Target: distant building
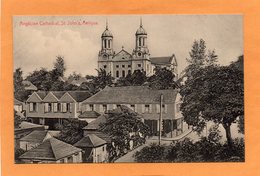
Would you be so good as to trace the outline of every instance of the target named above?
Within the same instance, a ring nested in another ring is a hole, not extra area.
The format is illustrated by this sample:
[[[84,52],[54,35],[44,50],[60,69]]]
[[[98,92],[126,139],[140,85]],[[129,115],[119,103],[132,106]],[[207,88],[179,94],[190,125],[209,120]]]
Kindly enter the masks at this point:
[[[95,111],[101,114],[105,114],[109,110],[115,109],[121,105],[124,105],[141,115],[145,123],[150,127],[151,131],[154,135],[157,135],[159,131],[160,101],[160,96],[163,95],[162,106],[163,131],[166,136],[175,136],[181,134],[185,130],[183,126],[183,119],[182,115],[180,111],[180,105],[181,103],[180,96],[177,90],[155,90],[145,86],[126,86],[124,87],[107,87],[89,98],[82,102],[81,107],[82,111]],[[89,128],[92,126],[88,126],[85,128]]]
[[[19,158],[22,162],[29,163],[81,163],[82,161],[82,150],[78,148],[54,138],[51,138],[46,140],[41,144],[34,148],[26,152],[19,157]]]
[[[83,149],[83,161],[87,162],[100,163],[104,162],[108,162],[108,157],[109,155],[107,149],[107,142],[96,135],[94,134],[90,134],[85,136],[82,139],[73,145],[77,147]]]
[[[23,111],[24,103],[16,99],[14,99],[14,110],[18,112],[22,112]]]
[[[24,85],[25,89],[25,90],[32,91],[37,91],[37,87],[30,82],[30,81],[25,80],[21,83]]]
[[[102,33],[101,38],[101,49],[98,55],[98,68],[106,70],[109,73],[115,78],[124,77],[128,74],[130,74],[137,70],[145,71],[148,76],[153,75],[155,66],[164,67],[172,71],[176,76],[175,78],[177,79],[177,62],[176,58],[174,54],[168,57],[151,57],[149,52],[147,39],[148,35],[144,28],[143,29],[142,21],[140,21],[140,26],[137,30],[135,34],[135,47],[132,52],[133,53],[127,52],[122,46],[122,50],[117,53],[114,51],[113,44],[113,36],[111,32],[108,28],[108,26],[106,23],[106,30]]]
[[[83,113],[78,116],[79,120],[83,120],[89,123],[97,119],[100,115],[100,114],[95,111],[84,111]]]
[[[37,91],[39,92],[35,92],[27,99],[26,104],[26,113],[27,119],[33,121],[31,122],[44,125],[48,125],[50,129],[54,129],[55,124],[61,124],[63,120],[63,119],[76,118],[81,114],[81,102],[91,96],[91,94],[87,91],[49,91],[51,92]]]

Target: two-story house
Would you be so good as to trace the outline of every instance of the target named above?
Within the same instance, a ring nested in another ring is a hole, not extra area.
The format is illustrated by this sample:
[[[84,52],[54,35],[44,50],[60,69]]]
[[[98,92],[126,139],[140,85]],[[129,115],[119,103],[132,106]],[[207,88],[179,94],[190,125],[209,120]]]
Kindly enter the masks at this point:
[[[162,110],[162,122],[163,134],[171,137],[179,135],[184,131],[183,126],[183,118],[180,112],[179,105],[180,107],[180,96],[177,90],[167,89],[169,90],[155,90],[145,86],[126,86],[124,87],[107,87],[102,90],[101,91],[82,102],[81,106],[82,112],[87,111],[95,111],[101,114],[103,114],[110,110],[114,109],[120,105],[124,105],[130,108],[134,111],[142,115],[144,122],[149,126],[151,131],[153,135],[157,135],[159,131],[159,127],[160,113]],[[159,104],[162,103],[162,105]]]
[[[86,99],[92,95],[87,91],[49,91],[51,92],[37,91],[39,92],[35,92],[27,99],[26,104],[26,117],[32,122],[37,124],[48,125],[50,129],[54,129],[56,124],[61,124],[63,120],[61,119],[74,118],[78,118],[81,112],[81,102]]]

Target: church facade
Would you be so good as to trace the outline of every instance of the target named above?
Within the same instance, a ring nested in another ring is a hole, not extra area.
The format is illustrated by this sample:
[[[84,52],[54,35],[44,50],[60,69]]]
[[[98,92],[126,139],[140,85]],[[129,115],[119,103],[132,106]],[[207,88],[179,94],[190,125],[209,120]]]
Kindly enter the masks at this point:
[[[177,79],[177,61],[175,56],[173,53],[171,56],[161,57],[151,57],[150,54],[147,43],[147,39],[148,35],[144,28],[143,29],[142,21],[141,19],[140,25],[135,34],[135,46],[131,54],[122,48],[117,54],[113,47],[113,36],[109,29],[106,23],[106,30],[102,33],[101,38],[101,49],[98,55],[98,68],[106,70],[107,73],[111,73],[112,76],[116,78],[124,77],[128,74],[132,74],[136,70],[144,71],[148,77],[149,76],[153,75],[155,67],[159,67],[163,68],[164,67],[172,71],[175,75],[175,79]]]

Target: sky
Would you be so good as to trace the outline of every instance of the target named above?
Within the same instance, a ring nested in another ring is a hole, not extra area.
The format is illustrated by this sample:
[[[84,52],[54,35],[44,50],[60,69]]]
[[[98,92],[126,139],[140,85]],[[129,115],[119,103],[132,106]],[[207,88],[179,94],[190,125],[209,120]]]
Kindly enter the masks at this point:
[[[107,20],[109,29],[113,35],[113,48],[116,53],[120,51],[122,47],[131,54],[135,46],[135,33],[140,24],[140,18],[142,18],[143,27],[148,34],[148,46],[151,57],[162,56],[170,56],[175,53],[177,61],[179,74],[187,65],[186,58],[188,58],[194,40],[204,39],[206,42],[207,49],[214,50],[218,56],[220,65],[226,65],[236,60],[238,56],[243,54],[243,17],[240,15],[143,15],[119,15],[97,16],[13,16],[14,69],[21,67],[25,76],[37,69],[43,68],[52,69],[57,56],[63,56],[67,69],[65,73],[66,76],[74,72],[80,73],[82,75],[96,75],[98,53],[101,48],[101,35],[105,28]]]

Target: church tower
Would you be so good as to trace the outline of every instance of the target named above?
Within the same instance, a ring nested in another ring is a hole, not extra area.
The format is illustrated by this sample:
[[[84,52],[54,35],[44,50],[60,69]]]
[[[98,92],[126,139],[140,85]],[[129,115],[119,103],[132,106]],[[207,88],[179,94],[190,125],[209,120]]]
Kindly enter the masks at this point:
[[[108,73],[112,71],[112,61],[111,61],[115,53],[113,50],[113,36],[109,29],[108,28],[108,23],[106,20],[106,28],[104,32],[102,33],[101,38],[101,50],[99,51],[98,58],[98,68],[101,69],[105,69]]]
[[[150,55],[147,42],[147,33],[143,27],[142,20],[141,18],[140,21],[140,25],[135,34],[135,49],[134,49],[132,54],[133,56],[133,61],[132,63],[134,70],[140,70],[145,71],[147,75],[151,75],[152,73],[152,71],[150,59]]]

